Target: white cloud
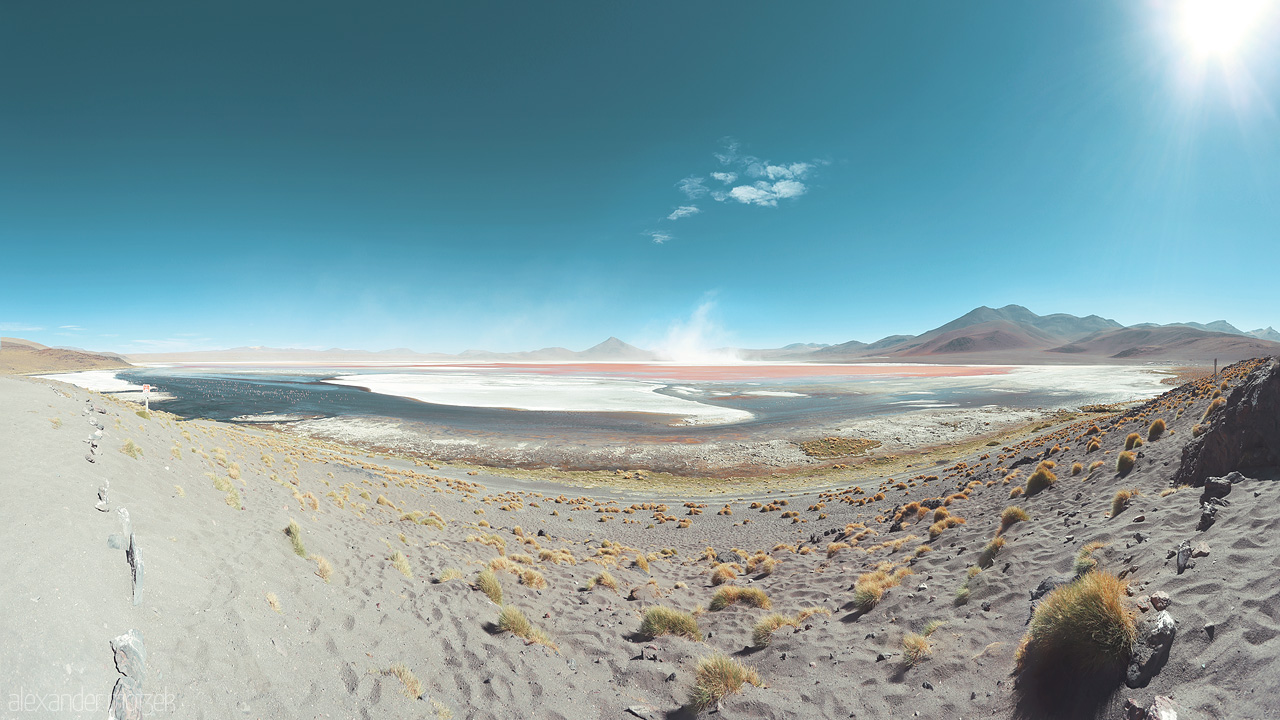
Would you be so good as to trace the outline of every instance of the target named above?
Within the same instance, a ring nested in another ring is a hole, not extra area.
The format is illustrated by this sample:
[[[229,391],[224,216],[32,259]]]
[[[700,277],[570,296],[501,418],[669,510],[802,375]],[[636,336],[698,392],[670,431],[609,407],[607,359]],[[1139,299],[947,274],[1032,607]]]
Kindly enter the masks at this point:
[[[58,327],[59,329],[79,331],[84,329],[79,326],[75,325],[63,325]]]
[[[759,181],[752,185],[745,185],[734,187],[729,193],[729,197],[743,204],[751,204],[769,207],[775,207],[779,199],[799,197],[807,192],[807,187],[802,183],[792,180],[783,180],[772,184],[764,181]]]
[[[737,180],[738,174],[734,172],[714,172],[710,174],[712,178],[725,184],[730,184]]]
[[[676,220],[696,214],[700,212],[699,208],[695,206],[679,206],[667,216],[667,220]]]
[[[705,177],[689,176],[678,182],[677,186],[689,199],[696,199],[707,194],[708,190],[705,186]]]
[[[0,323],[0,331],[17,332],[31,332],[40,331],[44,328],[23,323],[2,322],[4,323]]]
[[[673,239],[673,236],[668,233],[661,231],[647,231],[645,234],[651,237],[652,241],[657,244],[663,244]]]
[[[732,138],[726,137],[721,140],[724,147],[724,153],[715,153],[715,156],[723,166],[733,164],[739,159],[740,142]]]
[[[803,178],[813,166],[808,163],[794,163],[786,166],[770,165],[765,166],[763,171],[771,180]]]

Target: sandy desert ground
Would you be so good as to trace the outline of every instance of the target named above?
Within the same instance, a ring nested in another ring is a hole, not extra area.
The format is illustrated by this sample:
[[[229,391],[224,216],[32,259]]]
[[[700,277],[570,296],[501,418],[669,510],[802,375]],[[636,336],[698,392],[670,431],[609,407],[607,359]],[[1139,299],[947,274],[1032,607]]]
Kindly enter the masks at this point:
[[[144,413],[127,401],[47,380],[0,377],[0,468],[9,500],[0,507],[0,536],[11,562],[0,595],[5,634],[0,682],[9,717],[103,717],[112,702],[130,701],[138,716],[302,718],[663,718],[715,713],[729,718],[1038,717],[1127,717],[1126,699],[1145,709],[1162,696],[1181,718],[1263,718],[1280,713],[1280,582],[1276,581],[1280,518],[1280,365],[1271,360],[1242,363],[1115,415],[1069,423],[921,472],[918,467],[870,481],[827,475],[822,486],[802,490],[756,479],[707,491],[645,488],[644,472],[620,472],[615,485],[587,489],[379,455],[253,429]],[[1038,585],[1079,586],[1081,576],[1119,575],[1129,588],[1122,609],[1139,621],[1137,687],[1127,687],[1125,663],[1092,674],[1013,672]],[[699,708],[695,689],[698,663],[716,653],[753,669],[760,682]],[[655,634],[656,607],[679,611],[669,625],[687,634]],[[1141,436],[1128,473],[1116,469],[1130,432]],[[1002,529],[1002,512],[1020,506],[1028,518]],[[1054,479],[1043,490],[1027,484],[1041,468]],[[1159,418],[1168,429],[1150,441],[1149,427]],[[1119,490],[1137,490],[1128,504],[1115,500]]]

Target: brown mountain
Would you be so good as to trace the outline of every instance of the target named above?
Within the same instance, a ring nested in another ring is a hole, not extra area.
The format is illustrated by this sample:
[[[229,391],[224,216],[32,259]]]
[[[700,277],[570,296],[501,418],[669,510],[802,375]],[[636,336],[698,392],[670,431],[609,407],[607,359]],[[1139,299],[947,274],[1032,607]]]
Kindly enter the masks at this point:
[[[131,366],[117,356],[99,354],[76,350],[49,347],[22,339],[5,337],[0,339],[0,374],[24,374],[65,372],[83,370],[124,368]]]

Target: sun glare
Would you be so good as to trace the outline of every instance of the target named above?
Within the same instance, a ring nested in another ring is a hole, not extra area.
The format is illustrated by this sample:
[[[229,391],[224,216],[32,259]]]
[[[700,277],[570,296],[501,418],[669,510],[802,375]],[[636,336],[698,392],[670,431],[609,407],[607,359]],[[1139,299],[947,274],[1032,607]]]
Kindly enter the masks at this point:
[[[1236,55],[1249,40],[1253,30],[1260,25],[1268,5],[1268,0],[1186,0],[1182,7],[1181,27],[1183,34],[1197,56],[1203,59],[1213,58],[1230,59]]]

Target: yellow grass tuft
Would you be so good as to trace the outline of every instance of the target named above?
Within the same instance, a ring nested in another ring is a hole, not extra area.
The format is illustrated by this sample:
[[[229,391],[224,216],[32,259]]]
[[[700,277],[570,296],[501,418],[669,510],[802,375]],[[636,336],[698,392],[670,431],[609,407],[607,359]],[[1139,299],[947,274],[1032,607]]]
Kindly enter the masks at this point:
[[[326,558],[317,555],[313,557],[317,564],[317,568],[316,575],[323,579],[326,583],[330,582],[333,572],[332,564]]]
[[[932,654],[932,646],[927,636],[913,632],[909,632],[904,637],[902,641],[903,653],[903,664],[907,667],[913,667]]]
[[[740,691],[743,685],[748,683],[757,687],[763,685],[757,672],[739,661],[720,652],[716,652],[699,660],[695,669],[695,685],[691,705],[699,711],[719,705],[725,697]]]
[[[119,451],[134,459],[139,459],[143,453],[142,449],[131,439],[126,439],[125,443],[121,447]]]
[[[1050,487],[1056,482],[1057,478],[1055,474],[1051,471],[1051,466],[1047,465],[1048,461],[1043,461],[1027,480],[1026,489],[1026,494],[1029,496],[1034,495]]]
[[[1093,556],[1094,552],[1106,546],[1106,543],[1099,541],[1093,541],[1083,546],[1076,556],[1074,563],[1074,571],[1077,576],[1081,576],[1095,569],[1099,563]]]
[[[674,635],[701,642],[704,637],[698,627],[697,621],[691,614],[662,606],[651,606],[645,611],[639,631],[641,635],[652,638],[664,635]]]
[[[773,632],[784,626],[798,626],[810,617],[820,614],[830,616],[830,610],[820,607],[810,607],[800,611],[793,617],[777,613],[772,613],[764,617],[753,626],[753,647],[764,648],[770,644]]]
[[[277,595],[273,592],[269,592],[265,596],[268,604],[271,608],[273,610],[278,613],[282,612],[280,603]]]
[[[284,531],[286,536],[290,538],[295,553],[300,557],[306,559],[308,555],[303,543],[301,536],[301,530],[296,521],[291,518],[288,525]]]
[[[410,698],[415,700],[420,699],[423,694],[423,687],[421,682],[411,670],[401,662],[393,665],[381,674],[397,677],[403,683],[405,694]]]
[[[1002,534],[1015,524],[1028,521],[1030,519],[1028,513],[1022,508],[1018,506],[1007,506],[1001,515],[1001,523],[997,535]]]
[[[1148,430],[1148,441],[1153,442],[1157,441],[1164,433],[1167,429],[1165,421],[1162,419],[1156,419],[1151,425]]]
[[[713,611],[718,611],[739,602],[759,609],[771,609],[772,603],[765,592],[758,588],[744,588],[733,586],[725,586],[716,591],[708,608]]]
[[[587,589],[592,590],[599,585],[617,591],[618,589],[618,581],[607,571],[603,571],[589,580],[587,584]]]
[[[527,568],[520,572],[520,582],[525,585],[537,589],[542,589],[547,587],[547,582],[544,576],[537,570],[531,568]]]
[[[396,550],[389,559],[394,567],[402,573],[406,578],[412,578],[412,571],[407,557],[401,551]]]
[[[441,572],[437,579],[437,583],[443,583],[464,577],[464,573],[460,570],[456,568],[447,568]]]
[[[1133,468],[1136,462],[1136,456],[1133,452],[1127,451],[1123,451],[1117,457],[1117,462],[1116,467],[1117,473],[1124,475],[1130,472]]]
[[[1206,421],[1211,415],[1226,405],[1226,399],[1222,397],[1216,397],[1207,407],[1201,419],[1202,423]]]
[[[1005,544],[1006,540],[1003,536],[997,536],[986,545],[979,555],[978,562],[979,568],[988,568],[992,566],[995,558]]]
[[[1129,657],[1136,635],[1133,616],[1125,605],[1126,583],[1108,572],[1090,572],[1074,582],[1056,589],[1047,595],[1037,607],[1032,617],[1029,629],[1016,653],[1017,672],[1021,672],[1034,664],[1057,673],[1081,674],[1123,664]]]
[[[493,602],[499,605],[503,605],[503,595],[501,587],[497,580],[497,576],[491,571],[486,569],[481,571],[478,575],[475,584],[476,588],[480,590]]]
[[[863,612],[869,612],[882,598],[885,591],[900,584],[901,579],[907,575],[912,574],[910,569],[905,567],[894,570],[893,563],[885,562],[872,571],[859,576],[855,583],[853,601],[854,605]]]
[[[1125,445],[1125,450],[1130,450],[1143,445],[1141,437],[1138,433],[1134,432],[1127,435]]]
[[[711,581],[713,585],[720,585],[729,582],[737,577],[737,569],[734,563],[723,563],[716,566],[713,570],[711,576]]]
[[[534,627],[523,612],[513,606],[505,606],[501,610],[496,624],[499,630],[509,632],[531,643],[541,644],[554,649],[558,648],[543,631]]]
[[[1128,507],[1132,499],[1141,493],[1136,488],[1118,490],[1113,497],[1111,516],[1116,517]]]

